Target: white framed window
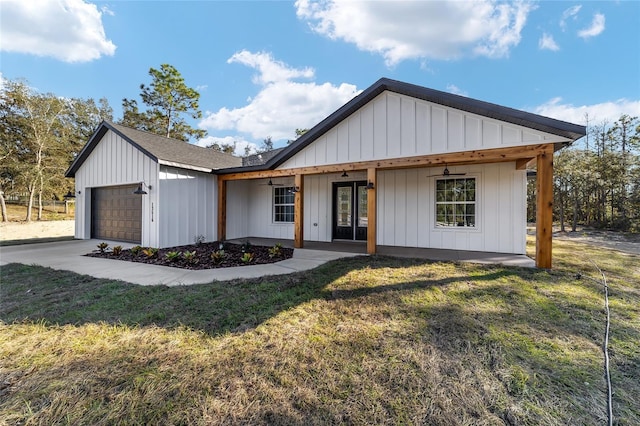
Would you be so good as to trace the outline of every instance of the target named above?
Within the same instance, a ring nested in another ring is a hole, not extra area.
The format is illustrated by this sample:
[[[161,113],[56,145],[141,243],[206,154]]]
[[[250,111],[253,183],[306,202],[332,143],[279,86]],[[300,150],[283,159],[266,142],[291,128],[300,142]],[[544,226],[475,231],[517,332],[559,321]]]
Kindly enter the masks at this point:
[[[477,193],[476,188],[476,177],[459,178],[455,178],[444,178],[436,180],[436,202],[435,206],[436,210],[435,214],[437,227],[457,227],[476,228],[476,197]]]
[[[273,187],[273,221],[276,223],[294,223],[294,201],[295,195],[293,192],[293,187]]]

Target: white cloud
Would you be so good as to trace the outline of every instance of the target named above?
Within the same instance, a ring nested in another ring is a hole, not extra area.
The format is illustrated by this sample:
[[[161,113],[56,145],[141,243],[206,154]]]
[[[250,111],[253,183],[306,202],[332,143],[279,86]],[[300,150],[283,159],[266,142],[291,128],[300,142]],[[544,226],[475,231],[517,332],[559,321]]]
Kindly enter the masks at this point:
[[[581,5],[577,5],[571,7],[567,9],[563,12],[562,17],[560,21],[560,26],[564,31],[566,27],[566,21],[571,18],[574,20],[577,18],[577,14],[578,14],[582,7]]]
[[[479,55],[493,58],[507,56],[512,48],[518,45],[529,12],[535,8],[530,2],[505,3],[489,0],[468,2],[417,1],[413,2],[369,1],[356,2],[339,0],[320,1],[316,0],[297,0],[295,4],[298,18],[308,21],[313,30],[332,39],[355,44],[361,50],[377,53],[383,56],[388,66],[393,66],[406,59],[452,59],[467,55]]]
[[[226,63],[239,63],[255,69],[260,72],[254,76],[253,83],[261,85],[298,78],[303,78],[308,79],[313,77],[315,72],[313,69],[308,67],[300,70],[289,67],[281,61],[276,61],[270,54],[265,52],[258,53],[254,53],[244,50],[234,54]]]
[[[328,83],[320,84],[313,82],[297,82],[291,80],[297,78],[313,79],[315,73],[311,68],[295,69],[279,61],[274,60],[270,54],[243,51],[233,55],[228,62],[233,63],[241,63],[259,71],[252,80],[260,86],[258,94],[247,100],[247,105],[235,109],[222,108],[216,112],[207,112],[204,119],[200,121],[199,127],[213,130],[230,130],[249,135],[255,139],[261,140],[269,136],[275,141],[295,138],[295,128],[311,128],[359,93],[355,85],[343,83],[337,86]]]
[[[237,156],[245,156],[247,152],[246,151],[246,147],[248,147],[248,153],[252,154],[256,153],[258,148],[259,148],[257,144],[245,140],[239,136],[235,137],[229,136],[223,137],[207,136],[207,137],[200,139],[195,144],[202,147],[208,147],[215,143],[222,145],[227,145],[234,146],[234,154]]]
[[[463,96],[468,97],[468,93],[465,91],[464,91],[455,85],[454,84],[450,84],[446,86],[447,91],[454,94]]]
[[[585,114],[588,114],[591,123],[602,122],[606,122],[611,123],[617,120],[621,115],[626,114],[632,116],[640,116],[640,100],[635,100],[622,99],[590,105],[575,106],[571,104],[562,103],[562,99],[558,97],[551,100],[535,108],[533,112],[545,116],[577,124],[585,124]]]
[[[578,36],[585,39],[596,36],[602,33],[605,29],[605,16],[597,12],[594,16],[590,27],[583,29],[578,32]]]
[[[543,34],[539,41],[539,49],[544,50],[558,51],[560,48],[553,38],[553,36],[547,33],[543,33]]]
[[[96,5],[79,0],[2,0],[2,12],[0,16],[0,51],[25,53],[40,56],[50,56],[66,62],[85,62],[97,59],[104,55],[113,56],[117,47],[106,37],[102,22],[102,14],[112,12],[99,11]]]

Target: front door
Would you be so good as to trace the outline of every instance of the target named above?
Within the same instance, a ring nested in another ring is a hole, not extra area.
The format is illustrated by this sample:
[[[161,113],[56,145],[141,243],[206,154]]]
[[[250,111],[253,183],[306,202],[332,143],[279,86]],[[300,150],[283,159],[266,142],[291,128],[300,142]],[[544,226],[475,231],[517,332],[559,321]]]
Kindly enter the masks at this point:
[[[333,239],[342,240],[361,240],[366,241],[367,237],[367,196],[366,181],[359,181],[355,182],[338,182],[333,184]]]

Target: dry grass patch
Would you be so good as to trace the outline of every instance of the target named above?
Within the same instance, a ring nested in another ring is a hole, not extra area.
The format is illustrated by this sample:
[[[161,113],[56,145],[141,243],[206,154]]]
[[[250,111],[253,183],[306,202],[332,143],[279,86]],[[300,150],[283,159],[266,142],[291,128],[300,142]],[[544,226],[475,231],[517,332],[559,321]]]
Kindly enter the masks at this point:
[[[8,424],[508,424],[590,424],[603,422],[606,408],[600,346],[604,329],[601,290],[586,266],[573,255],[573,250],[588,252],[611,267],[612,355],[615,413],[619,424],[640,424],[640,411],[633,397],[638,394],[640,322],[639,274],[623,255],[557,243],[556,270],[548,271],[376,257],[338,260],[311,271],[285,276],[183,287],[142,287],[31,266],[11,265],[2,268],[2,302],[0,314],[0,416]]]

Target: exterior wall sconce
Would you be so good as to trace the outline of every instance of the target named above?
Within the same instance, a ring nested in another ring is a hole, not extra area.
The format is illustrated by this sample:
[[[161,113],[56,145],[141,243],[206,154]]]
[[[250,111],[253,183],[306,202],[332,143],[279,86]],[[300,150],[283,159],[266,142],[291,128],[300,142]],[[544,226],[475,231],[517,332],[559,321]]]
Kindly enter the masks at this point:
[[[138,185],[137,189],[133,192],[133,194],[138,195],[144,195],[149,194],[142,188],[145,187],[149,190],[151,190],[153,186],[147,185],[143,182],[140,182]]]
[[[296,193],[300,192],[300,188],[296,186],[294,186],[290,191],[290,192],[295,194]]]
[[[349,176],[346,171],[343,171],[343,174],[340,176],[344,178]]]
[[[370,181],[369,181],[366,187],[367,190],[371,190],[374,189],[374,183]]]

